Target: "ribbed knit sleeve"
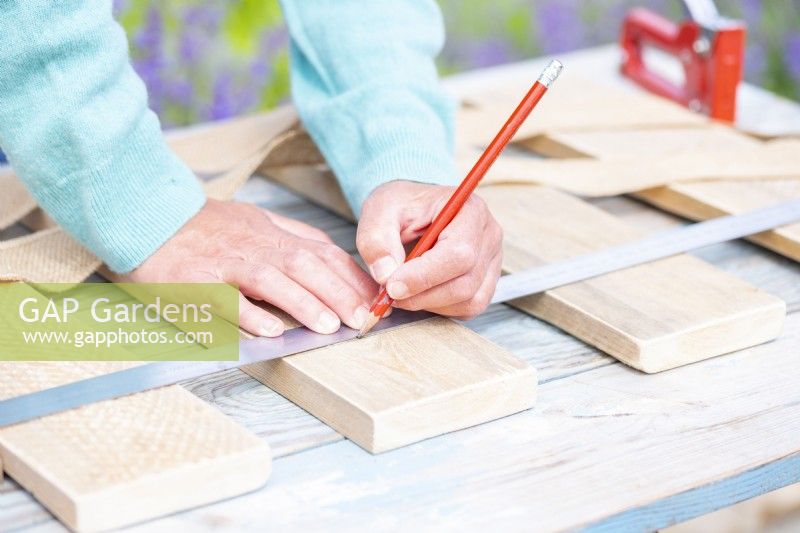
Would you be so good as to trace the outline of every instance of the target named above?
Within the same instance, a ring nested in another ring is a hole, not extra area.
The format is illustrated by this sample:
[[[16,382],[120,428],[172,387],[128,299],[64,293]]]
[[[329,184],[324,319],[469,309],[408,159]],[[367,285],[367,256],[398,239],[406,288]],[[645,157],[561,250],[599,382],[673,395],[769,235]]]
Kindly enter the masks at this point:
[[[358,215],[363,202],[373,189],[384,182],[400,179],[451,185],[457,178],[452,154],[454,105],[440,86],[434,61],[444,42],[443,21],[437,4],[432,0],[281,0],[291,37],[292,96],[304,124],[334,171],[354,212]]]
[[[157,117],[148,109],[146,89],[130,65],[125,31],[113,21],[110,0],[1,0],[0,11],[0,143],[14,169],[43,208],[75,238],[107,263],[114,272],[129,272],[154,252],[203,206],[206,198],[193,174],[166,146]]]

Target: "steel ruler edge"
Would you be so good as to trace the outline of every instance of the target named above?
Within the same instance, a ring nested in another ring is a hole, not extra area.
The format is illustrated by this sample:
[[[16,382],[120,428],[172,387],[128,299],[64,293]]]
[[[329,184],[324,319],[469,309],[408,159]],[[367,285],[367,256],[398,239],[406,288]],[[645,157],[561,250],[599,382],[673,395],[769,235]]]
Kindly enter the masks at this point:
[[[501,303],[707,246],[751,235],[800,221],[800,199],[783,203],[737,215],[724,216],[655,233],[644,238],[503,276],[499,280],[491,303]],[[357,331],[343,326],[338,332],[328,335],[317,334],[305,328],[291,329],[278,338],[255,338],[240,341],[240,360],[211,362],[153,362],[0,401],[0,428],[91,404],[174,384],[216,372],[283,357],[326,346],[355,339]],[[427,312],[410,312],[395,308],[390,316],[381,320],[371,334],[395,328],[434,316]]]

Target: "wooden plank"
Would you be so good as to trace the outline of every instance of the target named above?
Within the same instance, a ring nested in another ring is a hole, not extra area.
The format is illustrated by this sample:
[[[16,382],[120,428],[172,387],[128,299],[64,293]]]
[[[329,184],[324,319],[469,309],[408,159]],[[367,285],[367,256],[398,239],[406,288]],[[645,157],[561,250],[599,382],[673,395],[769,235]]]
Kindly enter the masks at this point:
[[[632,128],[704,126],[710,124],[708,119],[668,100],[641,93],[633,93],[571,73],[567,67],[559,78],[554,87],[540,103],[530,119],[523,123],[514,139],[527,138],[544,133],[564,131],[589,131],[599,129],[627,129]],[[459,110],[456,117],[457,144],[485,147],[500,128],[504,120],[530,88],[531,76],[529,72],[519,83],[496,85],[487,79],[484,88],[477,88],[462,98],[466,106]]]
[[[264,484],[269,476],[271,459],[268,445],[177,385],[84,407],[0,430],[0,453],[7,473],[32,494],[67,526],[76,531],[95,531],[119,527],[248,492]],[[132,363],[14,363],[0,364],[0,398],[6,398],[127,367]]]
[[[680,183],[695,183],[709,181],[774,181],[800,178],[800,141],[781,140],[740,148],[723,146],[713,151],[700,151],[688,150],[677,153],[647,154],[645,149],[639,155],[630,147],[627,155],[596,158],[573,157],[567,150],[551,149],[548,155],[568,153],[566,159],[556,158],[545,159],[523,152],[510,152],[496,163],[482,184],[509,183],[538,184],[555,187],[570,193],[585,196],[608,196],[639,191],[660,186],[669,186]],[[460,160],[463,168],[478,157],[477,151],[472,151],[473,155],[463,154]],[[702,130],[695,129],[691,137],[702,136]],[[536,138],[529,143],[536,146]],[[656,130],[663,134],[669,130]],[[540,151],[547,152],[547,145]],[[548,135],[544,140],[552,140]],[[625,137],[618,134],[613,137]]]
[[[800,197],[800,180],[783,180],[764,182],[720,182],[681,184],[642,191],[634,195],[665,210],[696,220],[703,220],[727,214],[737,214]],[[796,261],[800,261],[800,222],[748,237],[753,242]]]
[[[682,255],[613,273],[515,301],[513,305],[555,325],[632,366],[646,372],[657,372],[772,340],[780,334],[785,312],[784,302],[691,256]],[[504,270],[512,272],[563,259],[637,238],[641,235],[612,216],[573,197],[548,188],[532,186],[490,186],[479,191],[504,229]]]
[[[759,247],[743,240],[736,240],[702,248],[690,254],[775,296],[785,301],[787,305],[787,312],[800,311],[800,286],[797,282],[800,277],[800,264],[778,254],[766,253]],[[610,213],[628,225],[649,233],[685,224],[684,220],[667,212],[651,208],[648,204],[627,196],[593,199],[592,204]],[[541,372],[542,368],[536,367]]]
[[[224,516],[226,527],[270,530],[295,529],[322,523],[332,529],[361,529],[365,523],[374,529],[465,530],[528,530],[533,523],[540,532],[573,530],[619,516],[700,487],[710,488],[685,501],[673,500],[673,513],[659,513],[657,522],[625,521],[630,530],[648,531],[669,525],[672,516],[687,517],[711,511],[716,505],[714,498],[722,496],[732,501],[763,484],[767,488],[800,480],[797,463],[788,460],[799,451],[796,436],[800,431],[800,391],[797,384],[800,313],[788,318],[786,334],[775,342],[656,375],[643,375],[616,364],[541,385],[538,407],[495,422],[374,457],[367,456],[345,441],[280,459],[275,466],[280,473],[264,490],[189,513],[172,516],[156,524],[161,530],[210,529]],[[729,479],[727,490],[713,490]],[[775,468],[759,469],[773,463]]]
[[[648,130],[620,132],[612,131],[552,134],[530,141],[526,144],[540,153],[553,157],[566,157],[581,156],[610,159],[623,157],[672,155],[699,148],[709,151],[715,150],[723,158],[726,151],[738,149],[746,150],[759,146],[761,142],[726,128],[717,127],[701,133],[696,130]],[[726,214],[736,214],[800,197],[800,178],[762,181],[717,181],[690,183],[680,183],[639,191],[635,196],[663,209],[691,219],[702,220]],[[800,262],[800,222],[750,237],[753,242]],[[769,143],[783,142],[786,146],[799,142],[788,140]]]
[[[442,434],[478,424],[530,408],[535,403],[537,378],[533,368],[465,328],[447,319],[435,318],[424,322],[278,360],[245,367],[246,372],[306,410],[372,453],[378,453]]]

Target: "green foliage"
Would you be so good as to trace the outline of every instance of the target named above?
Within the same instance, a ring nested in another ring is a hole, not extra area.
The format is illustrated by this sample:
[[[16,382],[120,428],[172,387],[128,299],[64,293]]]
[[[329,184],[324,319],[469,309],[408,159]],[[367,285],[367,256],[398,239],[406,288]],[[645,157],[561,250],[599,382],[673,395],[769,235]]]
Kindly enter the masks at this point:
[[[224,34],[231,47],[235,52],[245,55],[251,54],[255,51],[259,36],[264,29],[274,27],[282,23],[282,17],[278,1],[262,0],[239,0],[230,4],[223,25]]]

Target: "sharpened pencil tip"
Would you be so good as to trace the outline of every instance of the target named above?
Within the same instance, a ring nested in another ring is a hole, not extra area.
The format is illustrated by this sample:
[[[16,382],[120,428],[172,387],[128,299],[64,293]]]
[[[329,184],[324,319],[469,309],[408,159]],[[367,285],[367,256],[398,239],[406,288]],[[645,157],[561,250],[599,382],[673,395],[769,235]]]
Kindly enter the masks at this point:
[[[381,318],[370,312],[367,318],[357,334],[356,338],[361,338],[365,336],[377,323]]]

